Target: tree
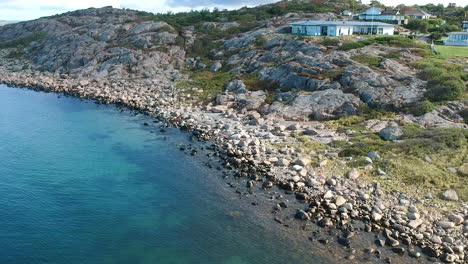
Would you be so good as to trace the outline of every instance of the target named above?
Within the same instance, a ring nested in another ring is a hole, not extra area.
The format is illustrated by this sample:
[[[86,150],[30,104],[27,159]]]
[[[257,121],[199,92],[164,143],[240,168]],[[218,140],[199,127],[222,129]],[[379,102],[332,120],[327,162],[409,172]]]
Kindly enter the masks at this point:
[[[432,32],[430,36],[431,39],[434,40],[440,40],[442,37],[442,33],[438,32]]]

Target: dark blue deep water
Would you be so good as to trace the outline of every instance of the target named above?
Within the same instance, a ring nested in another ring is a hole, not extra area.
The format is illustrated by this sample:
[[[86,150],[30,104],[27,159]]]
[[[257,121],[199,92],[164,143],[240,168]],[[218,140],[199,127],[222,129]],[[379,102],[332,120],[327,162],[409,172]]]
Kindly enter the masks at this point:
[[[279,239],[270,229],[242,210],[221,186],[225,186],[218,171],[206,169],[199,158],[184,154],[176,147],[181,143],[187,143],[187,136],[175,129],[161,135],[155,126],[145,127],[142,122],[150,122],[145,117],[122,113],[114,106],[99,106],[91,102],[66,97],[58,98],[57,94],[42,93],[0,85],[0,264],[24,264],[57,263],[61,264],[96,263],[220,263],[232,264],[257,263],[321,263],[316,257],[309,256],[306,261],[303,254],[298,254],[288,241]],[[229,211],[236,211],[244,217],[232,217]]]

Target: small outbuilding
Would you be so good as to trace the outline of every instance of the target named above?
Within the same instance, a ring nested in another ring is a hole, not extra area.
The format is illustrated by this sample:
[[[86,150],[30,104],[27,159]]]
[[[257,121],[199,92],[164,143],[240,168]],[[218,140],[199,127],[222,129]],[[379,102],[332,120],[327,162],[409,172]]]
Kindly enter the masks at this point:
[[[394,35],[394,25],[378,22],[349,21],[334,21],[312,20],[309,21],[302,21],[291,23],[291,32],[294,34],[298,34],[312,36],[343,36],[357,34],[380,35]]]
[[[348,10],[345,10],[341,12],[341,15],[346,16],[351,16],[354,14],[352,12]]]

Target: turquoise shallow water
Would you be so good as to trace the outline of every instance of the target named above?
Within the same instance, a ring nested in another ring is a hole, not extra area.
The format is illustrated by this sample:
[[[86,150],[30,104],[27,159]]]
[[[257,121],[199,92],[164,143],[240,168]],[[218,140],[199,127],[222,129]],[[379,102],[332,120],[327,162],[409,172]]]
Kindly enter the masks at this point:
[[[254,217],[230,217],[227,212],[234,210],[243,211],[215,183],[222,185],[218,171],[205,169],[198,157],[189,156],[179,151],[176,145],[187,142],[186,135],[174,129],[165,134],[156,133],[156,128],[144,127],[145,117],[122,113],[113,106],[99,106],[90,101],[82,101],[72,98],[57,98],[56,94],[40,93],[22,89],[10,88],[0,85],[0,264],[55,263],[227,263],[231,264],[252,263],[323,263],[321,259],[312,255],[296,252],[288,242],[274,235],[269,228],[256,221]]]

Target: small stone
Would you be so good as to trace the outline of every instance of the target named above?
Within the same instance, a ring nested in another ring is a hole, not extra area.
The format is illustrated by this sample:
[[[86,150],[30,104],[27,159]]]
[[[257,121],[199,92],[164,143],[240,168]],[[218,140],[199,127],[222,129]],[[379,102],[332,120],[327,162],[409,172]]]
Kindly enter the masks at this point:
[[[329,190],[324,194],[323,198],[327,200],[333,198],[334,196],[333,192]]]
[[[409,249],[408,251],[408,255],[413,258],[417,258],[421,257],[421,254],[418,252],[413,248],[414,249]]]
[[[269,181],[265,181],[262,185],[262,187],[266,189],[268,188],[272,188],[274,184],[272,183],[274,182]]]
[[[392,248],[392,250],[395,254],[396,253],[400,255],[403,255],[405,251],[405,249],[401,247],[394,247],[396,248]]]
[[[304,193],[296,193],[295,195],[297,200],[307,200],[309,198],[308,194]]]
[[[389,236],[388,236],[386,240],[386,244],[392,247],[396,247],[400,245],[399,241]]]
[[[293,167],[292,167],[294,171],[300,171],[303,167],[299,165],[293,165]]]
[[[424,158],[425,161],[429,163],[432,163],[432,160],[427,154]]]
[[[277,166],[288,166],[290,162],[286,159],[282,158],[281,158],[274,164]]]
[[[378,168],[377,171],[377,175],[383,176],[387,174],[380,168]]]
[[[309,165],[311,161],[310,159],[306,158],[302,158],[295,160],[293,163],[293,164],[298,165],[304,167]]]
[[[448,171],[452,173],[457,173],[457,169],[455,168],[449,167],[451,168],[447,168]]]
[[[451,189],[448,189],[450,190],[446,190],[443,194],[442,192],[441,198],[445,200],[454,201],[458,201],[458,196],[455,190]]]
[[[422,248],[422,252],[428,256],[431,257],[438,257],[440,254],[440,252],[431,247],[427,246],[427,247]]]
[[[372,159],[379,159],[381,158],[379,154],[375,151],[370,151],[372,152],[367,153],[367,157],[371,158]]]
[[[431,237],[430,241],[436,244],[442,244],[442,241],[440,237],[435,235]]]
[[[411,220],[415,220],[420,218],[420,215],[416,212],[412,212],[408,213],[408,218]]]
[[[454,227],[455,225],[455,223],[447,221],[438,221],[437,220],[436,225],[444,229],[449,229]]]
[[[306,212],[302,210],[298,210],[295,215],[296,220],[297,219],[304,220],[309,220],[310,218],[310,216]]]
[[[324,218],[322,219],[318,222],[318,224],[319,226],[324,227],[329,227],[333,225],[333,222],[328,218]]]
[[[377,243],[377,245],[382,247],[385,246],[385,240],[381,239],[377,239],[375,242],[376,245]]]
[[[216,72],[220,69],[222,68],[222,64],[220,62],[216,62],[210,66],[210,71],[212,72]]]
[[[420,226],[423,222],[421,219],[417,219],[410,221],[407,226],[413,229],[415,229]]]
[[[463,216],[456,214],[450,214],[448,217],[448,219],[456,225],[459,225],[463,223],[464,221],[464,220]]]
[[[453,254],[444,254],[441,258],[443,262],[448,263],[452,263],[456,261],[457,257]]]
[[[331,186],[335,186],[336,184],[336,180],[334,179],[328,179],[327,182],[328,185]]]
[[[337,196],[335,200],[335,204],[339,207],[344,204],[345,204],[347,200],[342,196]]]
[[[348,178],[352,180],[353,180],[357,179],[360,175],[360,174],[359,170],[355,169],[353,169],[347,173],[347,178]]]
[[[382,219],[382,215],[374,211],[373,211],[371,215],[371,219],[376,222],[380,221]]]

